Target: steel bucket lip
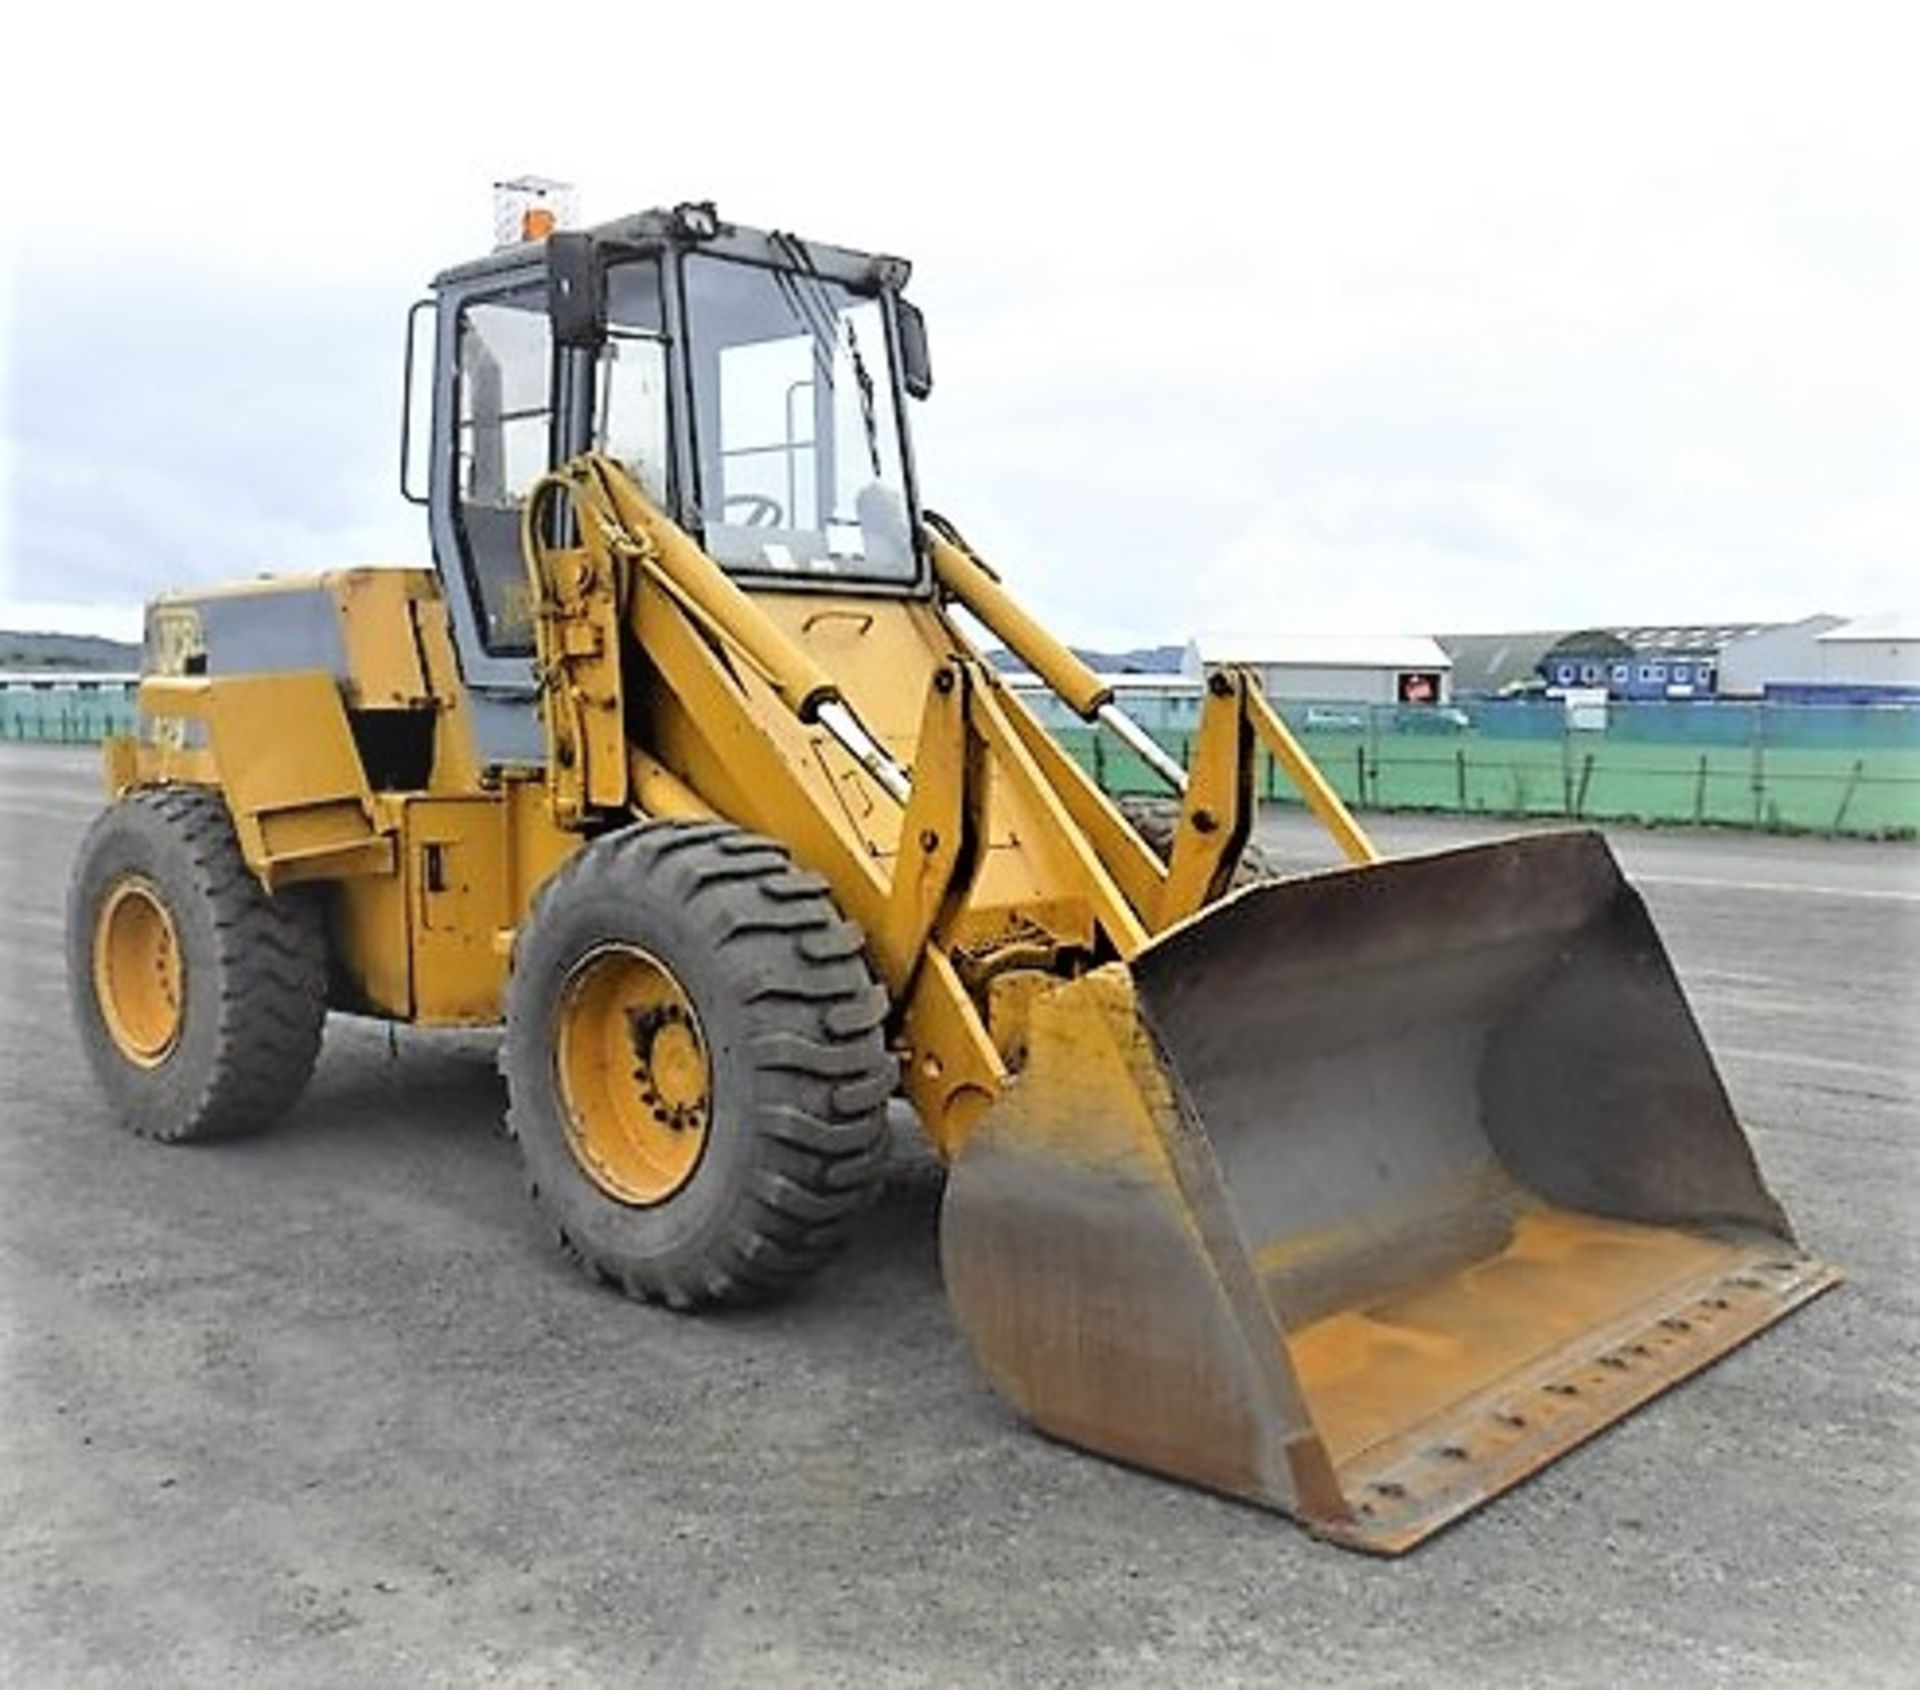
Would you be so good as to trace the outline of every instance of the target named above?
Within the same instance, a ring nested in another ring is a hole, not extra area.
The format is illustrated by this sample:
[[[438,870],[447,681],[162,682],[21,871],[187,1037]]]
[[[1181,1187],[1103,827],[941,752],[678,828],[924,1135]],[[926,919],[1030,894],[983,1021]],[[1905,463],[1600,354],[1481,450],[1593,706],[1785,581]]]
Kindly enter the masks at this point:
[[[1343,1515],[1298,1517],[1316,1536],[1367,1553],[1393,1557],[1412,1549],[1746,1344],[1798,1309],[1845,1282],[1843,1271],[1776,1239],[1762,1237],[1745,1246],[1723,1268],[1700,1275],[1658,1298],[1537,1358],[1533,1363],[1466,1396],[1450,1409],[1335,1467],[1336,1480],[1349,1506]]]

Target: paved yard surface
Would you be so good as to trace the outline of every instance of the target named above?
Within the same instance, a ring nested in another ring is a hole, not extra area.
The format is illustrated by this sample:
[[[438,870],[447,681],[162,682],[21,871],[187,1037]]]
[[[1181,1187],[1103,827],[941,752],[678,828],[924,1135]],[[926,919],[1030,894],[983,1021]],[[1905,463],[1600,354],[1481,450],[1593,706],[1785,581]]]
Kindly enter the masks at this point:
[[[548,1249],[522,1196],[488,1038],[419,1036],[336,1019],[315,1083],[294,1116],[260,1139],[174,1151],[129,1139],[107,1121],[69,1034],[59,942],[67,861],[97,797],[89,755],[32,747],[0,747],[0,1678],[16,1684],[795,1684],[1910,1684],[1920,1643],[1920,1313],[1916,1229],[1920,849],[1726,837],[1623,834],[1617,844],[1659,919],[1771,1180],[1808,1240],[1847,1268],[1853,1282],[1400,1564],[1321,1547],[1284,1521],[1057,1447],[1019,1428],[980,1382],[944,1309],[933,1245],[939,1173],[903,1127],[897,1171],[845,1260],[779,1309],[691,1322],[596,1291]],[[1412,849],[1470,836],[1460,825],[1382,824],[1389,844]],[[1314,851],[1297,817],[1272,822],[1267,843],[1295,863]]]

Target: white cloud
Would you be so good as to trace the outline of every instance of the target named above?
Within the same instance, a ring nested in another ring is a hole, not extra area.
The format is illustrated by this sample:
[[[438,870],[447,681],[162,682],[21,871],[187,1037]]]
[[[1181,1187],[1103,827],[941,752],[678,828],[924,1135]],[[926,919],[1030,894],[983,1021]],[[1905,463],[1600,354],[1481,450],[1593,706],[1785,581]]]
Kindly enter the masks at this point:
[[[419,552],[418,521],[390,490],[400,316],[429,274],[487,241],[491,179],[531,168],[578,181],[590,216],[709,194],[731,215],[910,254],[933,327],[940,392],[920,417],[928,489],[1050,618],[1078,639],[1173,640],[1198,625],[1504,627],[1896,603],[1916,565],[1920,287],[1920,144],[1899,7],[1188,4],[1170,29],[1024,6],[738,6],[698,12],[591,6],[556,23],[522,9],[329,7],[262,24],[259,9],[198,6],[36,14],[11,28],[15,63],[43,68],[9,92],[9,156],[47,161],[9,182],[11,381],[0,587],[133,600],[170,580]]]

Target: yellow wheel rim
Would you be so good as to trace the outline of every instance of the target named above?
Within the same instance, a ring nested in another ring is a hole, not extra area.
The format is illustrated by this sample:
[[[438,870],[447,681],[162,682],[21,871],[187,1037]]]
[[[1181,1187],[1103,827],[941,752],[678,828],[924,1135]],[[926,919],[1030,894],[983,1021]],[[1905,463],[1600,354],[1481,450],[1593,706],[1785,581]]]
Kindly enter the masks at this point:
[[[107,1032],[123,1056],[139,1066],[153,1068],[164,1062],[178,1043],[184,1017],[183,965],[175,925],[156,888],[144,877],[130,876],[116,882],[100,907],[93,936],[93,975],[95,994]]]
[[[660,1203],[681,1190],[692,1177],[705,1147],[711,1113],[711,1066],[702,1029],[690,1000],[668,968],[640,947],[610,943],[594,951],[573,970],[562,993],[557,1026],[557,1071],[567,1134],[577,1162],[602,1190],[622,1203],[641,1206]]]

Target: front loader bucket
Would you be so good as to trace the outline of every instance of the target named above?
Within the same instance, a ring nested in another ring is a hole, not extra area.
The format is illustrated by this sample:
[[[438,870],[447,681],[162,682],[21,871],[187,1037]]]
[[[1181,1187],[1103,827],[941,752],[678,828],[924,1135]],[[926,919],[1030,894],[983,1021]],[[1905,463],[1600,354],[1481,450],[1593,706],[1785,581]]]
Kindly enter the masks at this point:
[[[998,1391],[1043,1431],[1111,1456],[1288,1512],[1335,1541],[1383,1554],[1402,1551],[1759,1331],[1839,1278],[1800,1250],[1766,1188],[1646,910],[1598,835],[1569,831],[1254,886],[1168,933],[1138,956],[1046,993],[1032,1005],[1026,1064],[955,1158],[942,1217],[945,1278],[960,1323]]]

